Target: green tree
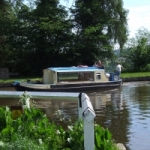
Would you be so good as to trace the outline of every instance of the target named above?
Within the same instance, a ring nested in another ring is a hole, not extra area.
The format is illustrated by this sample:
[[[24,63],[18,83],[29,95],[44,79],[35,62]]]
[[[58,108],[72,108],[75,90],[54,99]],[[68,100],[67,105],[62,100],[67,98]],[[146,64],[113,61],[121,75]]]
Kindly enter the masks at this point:
[[[9,3],[11,7],[12,11],[12,16],[10,16],[10,20],[7,19],[6,26],[5,25],[4,35],[8,34],[7,42],[9,45],[7,54],[7,59],[11,68],[12,71],[20,72],[21,74],[25,75],[41,73],[42,75],[42,69],[46,67],[53,66],[59,66],[63,65],[67,62],[67,58],[66,60],[69,45],[69,41],[71,38],[71,23],[67,17],[67,12],[63,6],[59,5],[58,1],[54,0],[48,1],[50,0],[36,0],[34,7],[29,6],[25,4],[20,0],[15,1],[11,1],[14,3]],[[8,58],[8,52],[11,53],[9,57],[10,61]],[[4,21],[3,19],[2,17],[2,21]]]
[[[75,7],[72,8],[70,12],[67,12],[67,9],[59,4],[59,0],[36,0],[32,1],[28,0],[29,4],[23,2],[23,0],[4,0],[0,2],[0,22],[1,26],[0,31],[0,51],[1,67],[5,66],[9,67],[11,71],[19,72],[24,75],[38,74],[42,74],[42,69],[52,66],[68,66],[77,65],[80,63],[84,63],[88,65],[92,65],[94,60],[99,59],[110,58],[114,55],[112,51],[114,43],[120,43],[120,45],[123,45],[126,39],[126,19],[127,11],[122,8],[122,1],[113,0],[111,1],[102,1],[94,0],[90,1],[76,0],[75,3]],[[73,14],[69,16],[69,14]]]
[[[22,0],[9,0],[11,1],[5,0],[5,1],[1,1],[0,8],[1,6],[0,17],[0,26],[1,24],[0,31],[0,51],[1,67],[9,67],[9,70],[12,71],[16,70],[16,72],[19,67],[20,68],[21,64],[19,60],[20,60],[21,56],[23,56],[23,53],[21,52],[20,51],[21,48],[21,51],[24,45],[22,45],[21,41],[23,38],[20,33],[21,26],[20,25],[18,19],[18,13],[21,9],[23,5]],[[18,64],[18,68],[17,67]]]
[[[74,26],[74,31],[76,36],[75,41],[75,47],[76,51],[75,55],[80,58],[78,59],[80,60],[85,59],[85,63],[86,62],[90,64],[94,62],[90,62],[93,60],[93,61],[99,58],[102,59],[107,58],[111,58],[113,54],[112,50],[115,43],[119,43],[121,50],[123,46],[127,39],[127,10],[123,9],[123,4],[122,0],[100,0],[102,1],[96,0],[77,0],[75,1],[75,5],[72,9],[71,7],[72,18]]]
[[[150,42],[149,44],[150,38],[150,33],[147,29],[143,28],[142,28],[138,30],[136,36],[134,38],[130,39],[127,45],[126,55],[125,57],[131,61],[133,70],[138,71],[149,71],[150,69],[150,67],[147,66],[150,66],[150,55],[149,57],[150,49]]]
[[[43,68],[53,66],[62,66],[66,60],[65,56],[64,58],[65,52],[65,48],[69,46],[68,45],[70,37],[71,28],[71,24],[67,18],[67,12],[63,6],[59,5],[59,1],[55,0],[50,0],[52,1],[46,0],[37,0],[36,3],[37,7],[36,8],[32,13],[32,18],[29,19],[32,25],[31,30],[32,35],[29,36],[29,40],[32,45],[32,49],[34,49],[31,60],[32,60],[34,67],[37,71],[41,71]]]
[[[10,16],[11,8],[8,2],[4,0],[1,0],[0,3],[0,61],[1,59],[0,67],[6,67],[7,65],[7,60],[6,62],[8,55],[8,46],[9,46],[7,42],[6,42],[8,35],[8,31],[7,33],[8,28],[8,24],[10,21]]]

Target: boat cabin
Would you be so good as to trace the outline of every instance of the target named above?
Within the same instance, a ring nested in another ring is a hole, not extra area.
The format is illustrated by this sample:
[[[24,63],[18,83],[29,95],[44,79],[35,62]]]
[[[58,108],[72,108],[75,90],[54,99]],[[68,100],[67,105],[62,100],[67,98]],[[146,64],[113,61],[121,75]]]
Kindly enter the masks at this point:
[[[109,81],[109,78],[107,77],[104,69],[100,69],[96,67],[88,67],[84,68],[80,67],[56,67],[58,68],[53,67],[52,68],[48,68],[43,70],[43,83],[46,84],[58,84],[69,83],[67,84],[75,83],[84,82],[82,83],[99,82],[104,82]]]

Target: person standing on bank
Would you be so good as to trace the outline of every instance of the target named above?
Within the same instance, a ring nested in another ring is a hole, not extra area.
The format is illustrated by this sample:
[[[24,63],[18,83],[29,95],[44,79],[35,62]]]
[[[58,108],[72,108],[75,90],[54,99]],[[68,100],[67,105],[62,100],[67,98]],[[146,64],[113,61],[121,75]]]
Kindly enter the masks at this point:
[[[95,66],[101,69],[104,69],[104,65],[102,64],[101,60],[96,61],[98,62],[94,62],[96,63],[92,66]]]
[[[124,69],[124,67],[118,62],[116,62],[115,74],[118,75],[118,76],[120,80],[120,77],[122,69]]]

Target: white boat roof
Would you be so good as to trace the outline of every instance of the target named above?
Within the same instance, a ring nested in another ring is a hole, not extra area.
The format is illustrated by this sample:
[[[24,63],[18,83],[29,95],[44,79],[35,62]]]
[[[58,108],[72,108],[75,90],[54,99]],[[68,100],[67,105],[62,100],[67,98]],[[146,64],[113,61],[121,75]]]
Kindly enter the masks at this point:
[[[47,69],[57,72],[88,72],[101,71],[99,70],[104,71],[104,69],[100,69],[97,67],[49,67],[51,68],[47,68]]]

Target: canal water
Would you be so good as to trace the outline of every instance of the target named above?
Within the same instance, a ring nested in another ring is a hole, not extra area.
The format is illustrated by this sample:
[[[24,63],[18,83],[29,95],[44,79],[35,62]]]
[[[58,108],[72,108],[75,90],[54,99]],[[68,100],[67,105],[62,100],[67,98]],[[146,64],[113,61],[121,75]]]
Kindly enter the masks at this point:
[[[150,82],[128,82],[123,84],[121,88],[107,91],[96,91],[85,93],[89,96],[96,114],[95,123],[99,124],[105,128],[108,128],[112,134],[113,138],[116,143],[123,143],[127,150],[150,150],[150,139],[149,141],[150,133]],[[49,118],[58,122],[58,117],[54,115],[57,110],[61,110],[63,116],[66,120],[66,124],[69,117],[76,120],[78,117],[78,102],[74,101],[56,100],[35,100],[35,106],[44,110]],[[8,99],[0,99],[0,106],[12,106],[17,105],[18,99],[14,100]],[[14,91],[14,88],[0,88],[1,91]]]

